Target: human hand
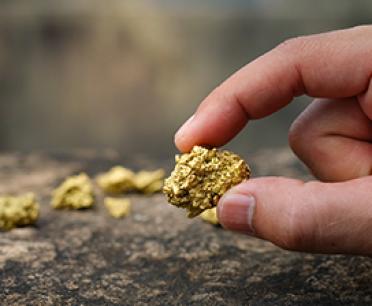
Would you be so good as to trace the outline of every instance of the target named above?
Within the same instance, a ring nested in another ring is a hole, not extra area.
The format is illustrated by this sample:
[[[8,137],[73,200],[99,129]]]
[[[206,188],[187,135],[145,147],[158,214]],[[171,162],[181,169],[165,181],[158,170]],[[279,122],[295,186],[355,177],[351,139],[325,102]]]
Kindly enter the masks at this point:
[[[180,128],[175,137],[176,146],[183,152],[188,151],[195,145],[221,146],[233,138],[250,120],[265,117],[285,106],[296,96],[304,94],[316,98],[292,125],[289,134],[289,141],[292,149],[320,181],[303,182],[298,180],[279,177],[271,177],[251,179],[233,188],[222,197],[218,206],[219,221],[225,228],[253,235],[272,242],[284,249],[326,253],[344,253],[372,255],[372,26],[362,26],[350,29],[291,39],[250,63],[234,74],[212,92],[201,104],[194,115]]]

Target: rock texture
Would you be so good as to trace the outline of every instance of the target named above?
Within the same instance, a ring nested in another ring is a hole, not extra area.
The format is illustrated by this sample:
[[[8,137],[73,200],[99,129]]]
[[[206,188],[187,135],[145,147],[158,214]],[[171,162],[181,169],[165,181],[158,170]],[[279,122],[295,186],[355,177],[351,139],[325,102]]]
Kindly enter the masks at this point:
[[[41,216],[35,227],[22,228],[0,234],[0,305],[221,305],[370,305],[372,301],[372,262],[370,258],[357,257],[314,255],[288,252],[281,250],[269,243],[229,232],[203,222],[198,218],[191,220],[185,218],[184,211],[167,205],[161,194],[149,197],[133,194],[129,196],[133,203],[132,213],[127,219],[117,220],[110,217],[103,207],[102,194],[97,190],[97,203],[93,209],[82,211],[56,211],[49,207],[50,190],[60,183],[66,175],[86,171],[92,176],[120,161],[137,170],[142,167],[156,168],[169,163],[154,165],[146,160],[120,160],[112,153],[80,152],[74,155],[18,154],[0,156],[0,193],[33,191],[38,194],[41,205]],[[259,152],[248,159],[255,175],[283,175],[303,178],[304,171],[289,152],[285,150]],[[169,164],[168,171],[173,165]]]

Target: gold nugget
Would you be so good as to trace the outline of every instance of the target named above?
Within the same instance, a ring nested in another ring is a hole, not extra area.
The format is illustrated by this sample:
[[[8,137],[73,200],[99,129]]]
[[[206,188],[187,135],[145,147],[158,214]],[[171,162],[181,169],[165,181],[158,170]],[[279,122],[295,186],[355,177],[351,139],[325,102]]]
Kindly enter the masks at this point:
[[[158,192],[162,190],[164,179],[165,173],[163,169],[157,169],[159,170],[151,171],[140,171],[135,175],[134,180],[134,184],[137,191],[147,194],[150,194]]]
[[[200,216],[203,221],[216,225],[220,224],[219,223],[217,215],[217,209],[218,208],[214,207],[210,209],[208,209],[206,210],[201,213]]]
[[[28,193],[17,197],[13,196],[8,196],[0,197],[0,230],[9,230],[15,227],[19,226],[23,226],[27,225],[34,224],[38,218],[39,214],[39,206],[33,193]]]
[[[126,193],[132,191],[137,191],[142,193],[149,194],[161,191],[163,185],[164,175],[165,175],[164,170],[160,169],[153,171],[140,171],[137,173],[135,173],[129,169],[125,168],[121,166],[115,166],[107,172],[102,174],[97,177],[97,183],[102,190],[107,193],[115,194]]]
[[[110,215],[115,218],[121,218],[126,216],[130,213],[131,207],[131,203],[129,199],[118,198],[106,197],[104,200],[104,204]]]
[[[89,178],[85,173],[81,173],[81,174],[67,178],[62,184],[53,191],[52,199],[51,203],[54,208],[59,209],[67,208],[68,209],[82,209],[91,207],[94,203],[94,199],[93,188],[91,182]]]
[[[179,155],[176,156],[176,165],[170,177],[167,178],[164,183],[163,191],[171,204],[189,210],[188,217],[192,218],[198,215],[204,210],[212,208],[216,206],[221,196],[230,188],[249,178],[250,174],[250,167],[237,155],[228,151],[220,151],[215,148],[211,149],[195,146],[190,153]]]
[[[134,172],[128,169],[121,166],[116,166],[112,168],[107,172],[102,174],[97,177],[97,183],[101,189],[105,192],[115,194],[124,193],[132,190],[135,188],[134,181],[135,176]]]

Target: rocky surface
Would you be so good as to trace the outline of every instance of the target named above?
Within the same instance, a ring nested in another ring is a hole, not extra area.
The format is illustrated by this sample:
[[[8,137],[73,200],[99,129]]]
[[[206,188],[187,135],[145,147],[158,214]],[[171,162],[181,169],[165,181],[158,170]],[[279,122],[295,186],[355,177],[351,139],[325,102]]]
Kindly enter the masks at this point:
[[[0,295],[1,305],[240,305],[370,305],[372,301],[372,262],[371,258],[303,254],[284,251],[266,242],[225,231],[220,228],[202,222],[199,218],[191,220],[187,219],[184,211],[167,205],[163,196],[159,194],[149,197],[132,194],[133,206],[132,214],[127,219],[117,220],[109,216],[102,205],[102,194],[97,190],[97,200],[94,209],[74,212],[52,210],[49,205],[50,191],[67,175],[84,170],[93,175],[121,161],[135,170],[144,167],[149,169],[171,164],[155,165],[142,159],[131,160],[127,159],[119,160],[115,153],[103,152],[97,155],[90,152],[79,152],[73,155],[14,154],[0,155],[0,193],[36,192],[41,202],[41,216],[36,226],[0,233]],[[289,152],[285,150],[259,152],[249,158],[254,175],[283,175],[304,178],[304,171]]]

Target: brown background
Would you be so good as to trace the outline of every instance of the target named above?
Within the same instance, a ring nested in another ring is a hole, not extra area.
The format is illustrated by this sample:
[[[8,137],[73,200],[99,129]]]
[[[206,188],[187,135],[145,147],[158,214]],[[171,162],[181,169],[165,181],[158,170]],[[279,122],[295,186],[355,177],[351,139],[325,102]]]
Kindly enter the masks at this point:
[[[288,37],[347,27],[369,22],[372,11],[372,2],[339,0],[325,1],[268,0],[263,1],[106,1],[0,1],[0,150],[38,150],[57,151],[81,148],[108,148],[116,150],[125,155],[139,153],[162,159],[171,156],[175,150],[172,140],[175,130],[195,109],[198,104],[215,86],[240,67]],[[281,146],[287,142],[286,133],[291,121],[304,107],[308,100],[299,98],[296,103],[279,113],[259,122],[255,122],[229,146],[243,155],[259,148]]]

